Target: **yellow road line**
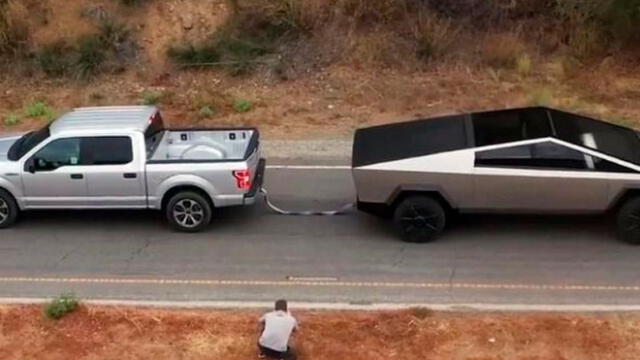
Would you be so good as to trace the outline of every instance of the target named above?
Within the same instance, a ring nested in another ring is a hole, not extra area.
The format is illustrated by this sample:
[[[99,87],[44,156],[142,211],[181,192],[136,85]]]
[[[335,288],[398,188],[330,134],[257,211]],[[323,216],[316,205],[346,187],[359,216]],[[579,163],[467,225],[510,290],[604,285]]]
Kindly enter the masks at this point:
[[[279,281],[257,280],[222,280],[200,279],[170,279],[148,278],[99,278],[77,277],[0,277],[0,283],[60,283],[83,284],[109,284],[132,285],[180,285],[203,286],[268,286],[291,287],[345,287],[368,288],[413,288],[436,289],[472,289],[495,290],[532,290],[545,291],[549,290],[558,291],[617,291],[640,292],[640,286],[592,285],[569,285],[533,284],[484,283],[453,283],[389,282],[360,282],[338,281]]]

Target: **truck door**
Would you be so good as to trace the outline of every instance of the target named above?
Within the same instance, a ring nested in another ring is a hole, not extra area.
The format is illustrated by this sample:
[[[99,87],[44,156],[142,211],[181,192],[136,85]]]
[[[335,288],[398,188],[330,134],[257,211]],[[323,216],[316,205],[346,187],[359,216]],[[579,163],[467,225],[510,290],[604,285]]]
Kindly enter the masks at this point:
[[[536,212],[591,212],[604,210],[608,205],[608,176],[588,165],[593,162],[593,157],[579,151],[551,141],[544,141],[531,144],[510,146],[475,152],[474,189],[475,208],[484,210]]]
[[[146,191],[145,187],[143,151],[133,147],[133,139],[129,136],[101,136],[83,138],[82,150],[87,162],[87,174],[88,202],[92,207],[105,208],[146,208]]]
[[[87,187],[84,162],[81,156],[81,138],[62,138],[51,141],[25,162],[22,176],[25,198],[25,206],[29,208],[65,208],[82,207],[86,205]]]

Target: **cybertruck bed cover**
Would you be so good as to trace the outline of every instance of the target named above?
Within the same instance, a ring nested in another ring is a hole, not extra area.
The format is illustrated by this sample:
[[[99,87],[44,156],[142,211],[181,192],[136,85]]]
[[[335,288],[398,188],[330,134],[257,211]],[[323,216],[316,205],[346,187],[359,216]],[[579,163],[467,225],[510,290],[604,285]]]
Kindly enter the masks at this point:
[[[589,142],[585,142],[582,135],[586,133],[595,134],[598,146],[596,150],[635,164],[640,164],[640,148],[637,134],[629,129],[579,115],[543,107],[523,108],[471,113],[418,120],[359,129],[355,134],[352,157],[352,168],[358,168],[375,164],[451,151],[536,138],[553,137],[581,146],[592,147]]]

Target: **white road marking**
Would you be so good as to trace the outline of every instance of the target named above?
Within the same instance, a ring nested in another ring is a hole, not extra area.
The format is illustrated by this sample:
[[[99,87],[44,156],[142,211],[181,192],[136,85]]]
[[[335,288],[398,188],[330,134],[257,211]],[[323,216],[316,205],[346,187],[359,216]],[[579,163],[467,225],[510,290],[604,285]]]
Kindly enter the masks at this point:
[[[344,165],[267,165],[266,168],[269,169],[280,169],[301,170],[350,170],[352,166]]]
[[[380,303],[364,304],[342,303],[312,302],[301,302],[289,301],[289,307],[298,310],[341,310],[373,311],[386,310],[401,310],[415,308],[426,308],[437,311],[469,312],[474,311],[490,311],[527,312],[533,311],[554,312],[635,312],[640,311],[640,305],[619,305],[597,304],[586,305],[540,304],[531,305],[527,304],[504,304],[470,303],[451,304],[445,303]],[[87,298],[82,298],[82,302],[89,305],[108,306],[124,306],[185,309],[261,309],[273,307],[273,302],[259,301],[204,301],[194,300],[172,301],[134,300]],[[0,298],[0,304],[5,305],[34,304],[41,304],[48,303],[52,298]]]
[[[179,285],[202,286],[273,286],[292,287],[296,286],[307,287],[350,287],[373,288],[415,288],[438,289],[473,289],[496,290],[524,290],[547,291],[611,291],[640,292],[640,285],[611,285],[539,284],[482,283],[457,283],[451,284],[447,283],[393,282],[365,282],[333,281],[249,280],[188,279],[137,278],[105,278],[61,277],[0,277],[0,283],[62,283],[85,284],[121,284],[144,285]]]

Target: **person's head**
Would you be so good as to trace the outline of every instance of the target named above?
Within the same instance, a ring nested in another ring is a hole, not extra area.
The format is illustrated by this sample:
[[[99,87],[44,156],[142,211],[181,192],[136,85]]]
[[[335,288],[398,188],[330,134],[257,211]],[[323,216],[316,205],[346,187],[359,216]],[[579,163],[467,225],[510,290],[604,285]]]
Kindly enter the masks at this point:
[[[287,301],[283,299],[282,299],[275,301],[275,310],[278,311],[287,311]]]

